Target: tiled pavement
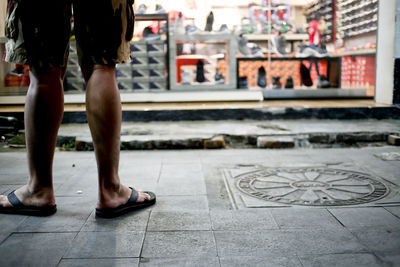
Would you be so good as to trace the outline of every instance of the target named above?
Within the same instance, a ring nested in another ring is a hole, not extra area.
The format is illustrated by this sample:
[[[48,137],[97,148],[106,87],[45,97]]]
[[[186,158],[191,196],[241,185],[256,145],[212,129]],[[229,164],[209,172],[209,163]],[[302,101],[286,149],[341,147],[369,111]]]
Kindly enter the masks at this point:
[[[326,266],[400,266],[400,200],[398,193],[400,182],[400,161],[384,161],[374,155],[390,152],[400,153],[400,149],[395,147],[368,148],[265,150],[260,149],[230,150],[139,151],[121,153],[120,176],[124,183],[143,189],[155,191],[157,195],[157,204],[151,208],[115,219],[99,219],[94,216],[97,192],[95,159],[92,152],[57,152],[55,157],[54,174],[58,211],[54,216],[43,218],[22,216],[0,215],[0,266]],[[226,183],[224,170],[260,166],[269,167],[325,166],[351,170],[366,173],[385,183],[391,191],[385,198],[367,205],[346,207],[318,207],[296,206],[250,208],[245,201],[240,205],[235,205],[234,200],[241,199]],[[0,153],[0,193],[7,193],[25,182],[27,177],[26,156],[24,152]]]

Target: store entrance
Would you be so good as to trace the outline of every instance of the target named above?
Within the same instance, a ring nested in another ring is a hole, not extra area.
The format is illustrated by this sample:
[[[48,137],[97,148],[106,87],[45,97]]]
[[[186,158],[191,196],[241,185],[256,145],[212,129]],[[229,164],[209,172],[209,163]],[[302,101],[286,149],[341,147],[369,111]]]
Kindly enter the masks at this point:
[[[200,0],[158,1],[136,0],[134,8],[136,13],[135,34],[131,43],[132,63],[117,65],[116,73],[118,85],[122,94],[146,94],[147,101],[157,94],[157,99],[161,102],[159,93],[180,92],[200,92],[221,91],[230,94],[246,91],[258,92],[266,99],[343,98],[373,98],[375,94],[376,42],[378,23],[378,0],[363,1],[359,0],[260,0],[252,1]],[[29,67],[1,61],[0,66],[0,97],[25,95],[29,84]],[[66,77],[64,84],[66,99],[71,95],[75,102],[84,102],[85,86],[77,60],[75,43],[72,39]],[[0,28],[4,29],[4,18],[6,10],[6,0],[0,4]],[[6,40],[5,36],[0,36],[0,53],[3,54]]]

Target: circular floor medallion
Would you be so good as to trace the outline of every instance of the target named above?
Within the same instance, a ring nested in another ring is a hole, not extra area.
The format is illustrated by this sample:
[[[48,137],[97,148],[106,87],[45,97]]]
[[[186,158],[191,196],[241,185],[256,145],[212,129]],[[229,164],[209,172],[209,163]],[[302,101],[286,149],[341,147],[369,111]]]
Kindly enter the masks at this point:
[[[380,199],[387,195],[389,191],[386,185],[367,174],[345,170],[326,168],[265,168],[237,176],[236,184],[239,190],[251,196],[264,200],[293,205],[322,206],[334,206],[357,205],[372,202]]]

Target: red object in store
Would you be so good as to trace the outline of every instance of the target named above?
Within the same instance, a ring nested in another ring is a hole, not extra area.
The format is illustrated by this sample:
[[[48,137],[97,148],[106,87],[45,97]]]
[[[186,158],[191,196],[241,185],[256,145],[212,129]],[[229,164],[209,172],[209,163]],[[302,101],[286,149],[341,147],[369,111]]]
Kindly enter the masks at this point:
[[[181,81],[181,66],[189,65],[196,66],[199,60],[205,60],[205,56],[197,55],[181,55],[176,57],[177,76],[177,83],[180,83]]]

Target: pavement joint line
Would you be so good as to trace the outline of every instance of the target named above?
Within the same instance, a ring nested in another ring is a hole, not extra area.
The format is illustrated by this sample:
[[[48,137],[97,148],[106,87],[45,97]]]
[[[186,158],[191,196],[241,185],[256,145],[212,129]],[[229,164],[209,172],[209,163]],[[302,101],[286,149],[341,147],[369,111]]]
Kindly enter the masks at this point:
[[[146,227],[144,231],[143,238],[141,244],[141,246],[139,254],[139,259],[145,258],[143,257],[142,256],[143,251],[145,240],[146,240],[146,236],[148,232],[148,228],[152,212],[152,210],[150,210],[148,214],[146,225]]]
[[[391,214],[397,218],[400,219],[400,216],[395,214],[389,210],[388,211],[387,206],[382,206],[382,208],[383,208]],[[400,206],[400,203],[397,205]]]
[[[346,228],[346,226],[333,214],[329,208],[326,208],[327,212],[332,216],[333,216],[333,217],[342,227]]]

